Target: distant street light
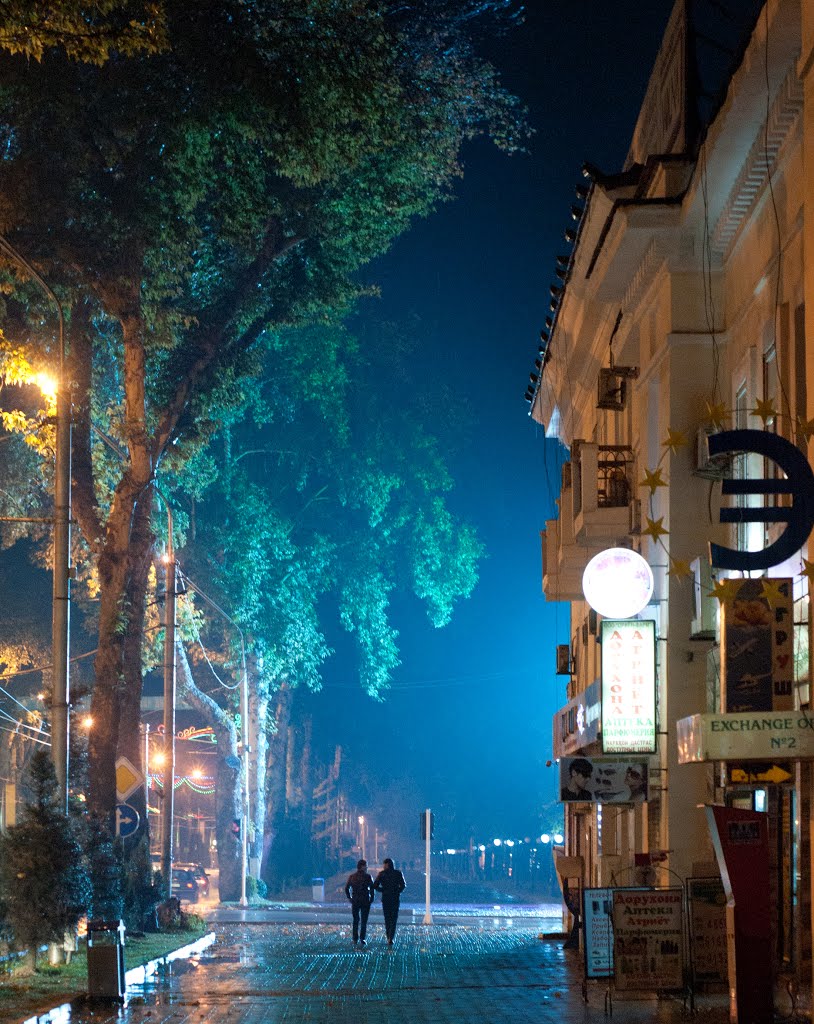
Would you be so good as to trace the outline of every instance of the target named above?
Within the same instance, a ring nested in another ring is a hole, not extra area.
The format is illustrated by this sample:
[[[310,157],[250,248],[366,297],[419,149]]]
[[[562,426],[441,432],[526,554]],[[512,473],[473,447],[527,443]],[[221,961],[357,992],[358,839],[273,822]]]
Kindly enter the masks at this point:
[[[70,584],[71,506],[71,406],[69,382],[67,378],[63,312],[61,305],[51,289],[33,267],[4,237],[0,235],[0,250],[24,269],[52,302],[58,314],[59,370],[56,398],[56,431],[55,460],[52,614],[52,756],[59,789],[61,809],[67,814],[69,785],[69,708],[70,704],[69,681]]]

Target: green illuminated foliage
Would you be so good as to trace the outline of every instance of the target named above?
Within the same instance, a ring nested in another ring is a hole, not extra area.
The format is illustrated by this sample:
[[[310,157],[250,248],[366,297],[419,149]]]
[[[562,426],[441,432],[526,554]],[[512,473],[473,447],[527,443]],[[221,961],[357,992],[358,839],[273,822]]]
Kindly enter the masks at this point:
[[[255,489],[252,447],[277,449],[260,502],[273,498],[262,531],[271,559],[235,572],[266,572],[273,585],[250,615],[267,619],[275,673],[296,672],[312,682],[326,653],[310,591],[335,595],[343,623],[358,638],[363,686],[378,694],[397,661],[395,634],[386,616],[390,591],[408,584],[427,604],[433,623],[444,623],[455,599],[471,590],[478,544],[432,502],[450,483],[433,442],[419,431],[401,439],[382,405],[357,409],[345,391],[357,342],[328,329],[362,294],[355,274],[419,217],[450,197],[465,142],[483,134],[510,151],[523,139],[522,112],[471,43],[474,24],[492,25],[507,5],[498,0],[400,4],[386,0],[166,0],[162,7],[98,0],[84,5],[49,5],[34,63],[12,42],[0,56],[0,230],[49,283],[63,306],[74,409],[73,508],[91,571],[81,570],[97,599],[99,639],[92,714],[110,727],[90,735],[90,807],[106,815],[114,809],[113,767],[117,746],[138,757],[135,722],[142,674],[127,640],[143,633],[150,551],[165,522],[154,491],[157,484],[175,506],[179,541],[198,528],[189,497],[206,506],[219,485],[233,494],[243,471]],[[9,346],[37,368],[57,362],[53,305],[6,251],[0,258],[3,328]],[[129,42],[102,34],[87,53],[69,30],[72,14],[134,34]],[[250,443],[239,434],[247,412],[263,436]],[[220,459],[227,427],[240,443],[230,458]],[[49,452],[42,446],[43,480],[47,479]],[[24,432],[29,425],[12,418],[6,425]]]

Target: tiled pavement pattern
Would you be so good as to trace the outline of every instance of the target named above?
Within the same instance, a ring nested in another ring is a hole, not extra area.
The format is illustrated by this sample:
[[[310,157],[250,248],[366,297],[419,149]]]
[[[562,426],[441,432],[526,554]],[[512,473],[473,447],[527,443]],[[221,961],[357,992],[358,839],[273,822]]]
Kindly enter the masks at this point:
[[[561,940],[539,939],[537,929],[518,927],[496,929],[473,924],[400,927],[393,949],[386,947],[379,927],[374,929],[364,952],[352,948],[349,926],[334,924],[242,924],[218,926],[218,940],[200,955],[171,965],[143,987],[130,987],[124,1008],[78,1007],[60,1020],[78,1024],[324,1024],[460,1024],[483,1021],[492,1024],[570,1024],[605,1021],[604,986],[591,983],[588,1006],[583,1002],[581,963],[574,954],[563,952]],[[629,1024],[682,1020],[682,1003],[671,1000],[624,1001],[615,999],[612,1019]],[[696,1019],[717,1024],[727,1019],[719,996],[716,1007],[702,1006]]]

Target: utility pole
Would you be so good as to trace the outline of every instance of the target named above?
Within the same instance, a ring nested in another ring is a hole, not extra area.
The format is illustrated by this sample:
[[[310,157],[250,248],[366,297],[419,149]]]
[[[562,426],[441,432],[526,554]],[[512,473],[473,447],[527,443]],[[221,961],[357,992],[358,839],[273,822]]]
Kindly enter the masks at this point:
[[[55,461],[52,616],[52,680],[51,753],[59,788],[61,809],[67,814],[69,785],[69,673],[71,502],[71,393],[67,372],[63,314],[61,305],[52,290],[32,266],[4,236],[0,235],[0,250],[23,267],[54,305],[58,318],[59,372],[57,384]]]
[[[56,406],[55,499],[54,522],[52,628],[53,663],[52,700],[52,753],[60,794],[60,803],[64,814],[68,809],[69,777],[70,690],[69,686],[71,569],[70,562],[71,532],[71,402],[70,385],[67,378],[62,314],[60,308],[59,317],[60,347],[60,367]]]
[[[422,924],[429,925],[433,923],[431,912],[431,902],[430,898],[431,888],[431,850],[432,828],[432,814],[430,809],[426,809],[424,813],[425,855],[425,912]]]
[[[172,516],[167,504],[168,522],[168,537],[166,555],[165,600],[164,677],[164,715],[163,719],[165,752],[164,779],[164,797],[162,811],[162,852],[161,867],[166,896],[171,896],[172,885],[174,807],[176,683],[176,567],[172,536]]]

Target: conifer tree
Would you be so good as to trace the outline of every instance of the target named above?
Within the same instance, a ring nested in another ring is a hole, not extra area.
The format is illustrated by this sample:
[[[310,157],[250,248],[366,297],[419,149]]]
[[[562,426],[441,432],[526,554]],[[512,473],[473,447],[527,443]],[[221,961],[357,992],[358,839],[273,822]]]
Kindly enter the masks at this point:
[[[5,917],[16,947],[27,950],[36,967],[37,950],[45,943],[63,940],[65,931],[75,927],[79,918],[86,912],[90,896],[90,881],[78,835],[77,823],[60,811],[58,789],[52,763],[47,751],[39,751],[32,756],[28,772],[31,797],[23,812],[21,821],[0,838],[0,898],[5,905]]]

